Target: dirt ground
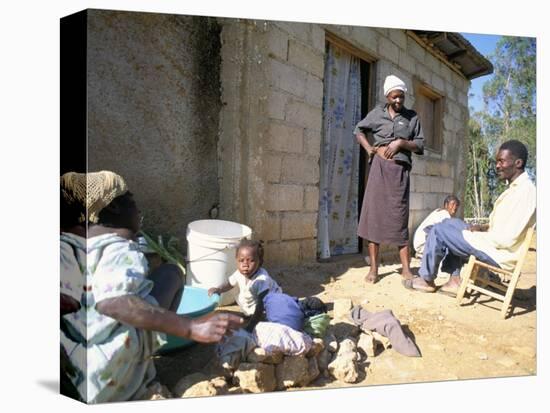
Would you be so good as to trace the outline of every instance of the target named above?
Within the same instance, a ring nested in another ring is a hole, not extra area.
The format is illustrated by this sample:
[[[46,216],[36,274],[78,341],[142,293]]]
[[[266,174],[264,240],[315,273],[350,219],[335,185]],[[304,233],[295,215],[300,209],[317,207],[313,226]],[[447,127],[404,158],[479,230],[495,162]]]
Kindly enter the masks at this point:
[[[534,375],[536,371],[536,246],[532,244],[513,302],[513,310],[505,321],[501,319],[499,311],[501,303],[488,297],[465,298],[462,306],[457,306],[455,299],[438,293],[428,294],[406,290],[401,284],[400,265],[390,264],[380,267],[381,280],[373,285],[368,285],[362,280],[368,271],[368,267],[360,255],[350,256],[331,263],[319,263],[297,267],[269,268],[270,273],[288,294],[296,296],[316,295],[326,303],[331,310],[334,300],[348,298],[370,311],[392,310],[416,343],[422,354],[422,358],[411,358],[401,355],[390,348],[382,351],[364,363],[365,373],[357,384],[343,384],[333,379],[319,378],[306,388],[336,388],[346,386],[360,386],[482,378]],[[210,361],[214,358],[214,345],[195,345],[155,358],[159,381],[172,389],[179,379],[188,374],[208,370]],[[436,281],[437,285],[444,283],[447,279],[441,275]],[[219,309],[232,311],[239,310],[235,305]],[[412,268],[419,268],[419,260],[412,259]]]

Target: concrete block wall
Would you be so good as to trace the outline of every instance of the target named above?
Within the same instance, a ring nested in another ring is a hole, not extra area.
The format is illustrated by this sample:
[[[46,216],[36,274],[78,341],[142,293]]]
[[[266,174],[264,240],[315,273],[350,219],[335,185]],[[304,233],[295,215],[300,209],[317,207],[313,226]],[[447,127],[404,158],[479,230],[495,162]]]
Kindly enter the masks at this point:
[[[256,238],[266,241],[266,261],[289,264],[315,260],[319,186],[319,166],[322,120],[323,78],[325,54],[325,30],[330,31],[375,58],[375,84],[377,101],[384,101],[382,87],[385,77],[392,73],[402,77],[410,87],[406,104],[414,108],[415,92],[412,87],[415,76],[445,97],[443,124],[443,143],[441,153],[426,149],[424,156],[414,156],[411,177],[411,204],[410,227],[411,233],[426,215],[441,204],[447,194],[454,193],[461,197],[463,193],[464,153],[468,115],[467,96],[469,81],[456,73],[420,45],[403,30],[303,23],[220,19],[222,30],[222,110],[220,116],[219,180],[222,217],[245,223],[252,227]]]
[[[221,200],[222,217],[245,223],[253,228],[254,238],[265,240],[266,262],[292,264],[316,260],[317,219],[320,175],[319,168],[322,119],[323,81],[325,40],[323,29],[311,24],[224,19],[219,19],[222,26],[222,111],[220,123],[221,147],[219,152]],[[235,155],[227,158],[228,152]]]

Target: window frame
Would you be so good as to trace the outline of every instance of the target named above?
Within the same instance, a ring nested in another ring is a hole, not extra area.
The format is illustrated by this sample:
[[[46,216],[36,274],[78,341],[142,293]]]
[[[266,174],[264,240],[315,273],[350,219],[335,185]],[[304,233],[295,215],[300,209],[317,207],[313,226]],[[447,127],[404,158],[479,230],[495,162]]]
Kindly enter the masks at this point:
[[[426,114],[421,114],[418,109],[419,95],[430,100],[434,103],[433,116],[433,136],[429,140],[425,135],[424,146],[427,150],[438,153],[442,153],[443,141],[443,122],[445,107],[445,96],[426,83],[417,78],[413,79],[415,94],[415,104],[413,109],[417,112],[422,121],[422,117]]]

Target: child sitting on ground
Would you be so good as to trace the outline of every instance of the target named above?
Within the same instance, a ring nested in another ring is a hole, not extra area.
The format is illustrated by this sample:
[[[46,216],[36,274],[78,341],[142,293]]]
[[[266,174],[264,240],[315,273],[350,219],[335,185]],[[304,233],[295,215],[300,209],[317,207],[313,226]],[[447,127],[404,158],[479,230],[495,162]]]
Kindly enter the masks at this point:
[[[416,257],[420,257],[422,255],[428,232],[434,225],[446,219],[454,217],[460,205],[460,201],[455,195],[449,195],[444,199],[443,208],[438,208],[430,213],[420,224],[414,234],[413,241],[413,245]]]
[[[267,271],[262,267],[263,261],[264,250],[261,242],[244,239],[238,245],[236,249],[237,270],[228,278],[228,282],[220,287],[216,287],[208,289],[208,294],[211,295],[215,293],[220,294],[228,291],[236,285],[240,289],[236,300],[241,311],[247,316],[253,315],[255,311],[258,298],[263,291],[282,292],[281,288],[274,279],[270,277]]]
[[[262,266],[264,253],[262,242],[243,239],[236,248],[237,271],[229,277],[228,282],[220,288],[209,288],[209,295],[216,293],[220,294],[229,291],[233,286],[238,285],[239,291],[237,302],[242,312],[247,316],[251,316],[246,328],[247,331],[252,332],[257,323],[265,317],[266,321],[282,324],[298,331],[302,331],[305,319],[313,315],[326,312],[326,307],[318,297],[307,297],[301,300],[283,293],[281,287],[273,280]]]

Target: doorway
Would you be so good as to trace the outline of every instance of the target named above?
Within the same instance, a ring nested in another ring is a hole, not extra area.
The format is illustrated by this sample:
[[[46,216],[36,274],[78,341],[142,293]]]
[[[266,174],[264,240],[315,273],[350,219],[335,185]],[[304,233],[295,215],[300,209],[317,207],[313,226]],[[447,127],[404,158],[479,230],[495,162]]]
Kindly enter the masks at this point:
[[[365,186],[365,178],[368,172],[365,153],[357,143],[353,134],[354,127],[368,112],[372,100],[370,91],[373,63],[372,59],[366,60],[359,54],[364,54],[345,42],[327,33],[326,54],[324,81],[323,120],[321,151],[319,219],[318,220],[318,257],[323,260],[336,256],[361,252],[362,244],[356,233],[361,204]]]

